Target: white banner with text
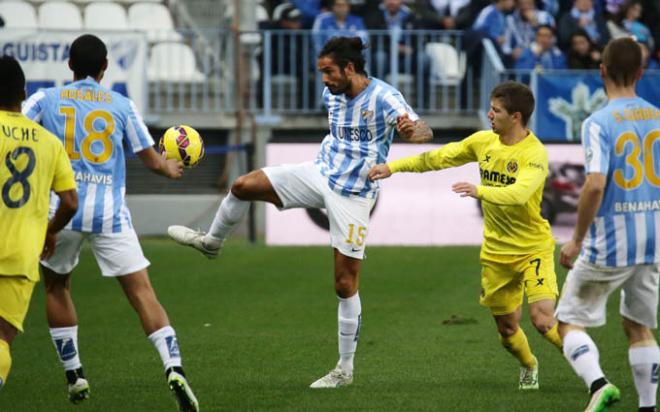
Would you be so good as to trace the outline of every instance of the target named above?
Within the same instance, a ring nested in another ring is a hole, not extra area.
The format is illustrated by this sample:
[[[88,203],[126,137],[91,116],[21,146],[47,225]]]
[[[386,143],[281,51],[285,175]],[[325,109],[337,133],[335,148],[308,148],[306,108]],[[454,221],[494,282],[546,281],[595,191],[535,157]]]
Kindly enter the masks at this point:
[[[73,81],[73,74],[68,65],[69,52],[71,44],[81,33],[72,31],[0,29],[0,54],[12,56],[18,60],[25,73],[27,83],[26,87],[28,96],[43,88],[65,85]],[[144,113],[147,106],[146,79],[147,45],[145,34],[136,32],[99,32],[94,34],[103,40],[108,50],[108,67],[101,82],[103,86],[130,97],[135,103],[139,111]]]

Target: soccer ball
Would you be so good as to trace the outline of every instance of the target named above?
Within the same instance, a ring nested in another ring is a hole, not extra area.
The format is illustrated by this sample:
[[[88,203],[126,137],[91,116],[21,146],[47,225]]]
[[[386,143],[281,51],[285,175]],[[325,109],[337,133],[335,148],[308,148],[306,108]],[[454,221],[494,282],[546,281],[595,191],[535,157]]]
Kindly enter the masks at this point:
[[[176,159],[182,161],[185,167],[191,167],[196,165],[204,155],[204,146],[202,138],[196,130],[189,126],[185,125],[179,125],[167,129],[161,138],[159,144],[160,152],[165,152],[168,159]]]

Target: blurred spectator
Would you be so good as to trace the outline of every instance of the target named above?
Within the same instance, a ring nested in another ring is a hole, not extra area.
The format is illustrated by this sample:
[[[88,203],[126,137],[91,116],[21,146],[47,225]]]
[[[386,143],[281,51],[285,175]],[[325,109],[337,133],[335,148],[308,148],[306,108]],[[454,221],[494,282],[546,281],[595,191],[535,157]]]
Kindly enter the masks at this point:
[[[523,50],[529,47],[535,39],[537,28],[543,25],[554,27],[555,23],[554,17],[546,11],[537,9],[536,4],[534,0],[518,0],[516,9],[511,15],[507,16],[507,24],[505,32],[505,42],[502,47],[503,53],[511,55],[514,61],[518,59]]]
[[[651,55],[649,48],[647,44],[643,42],[638,42],[642,50],[642,67],[646,70],[660,70],[660,62]]]
[[[575,0],[574,4],[570,12],[561,17],[558,26],[559,44],[562,49],[568,49],[570,45],[570,39],[573,33],[580,28],[586,32],[591,40],[600,48],[604,47],[609,39],[609,33],[604,18],[595,12],[592,0]]]
[[[389,72],[391,44],[392,36],[397,46],[397,53],[399,72],[416,72],[418,56],[415,49],[416,41],[410,34],[402,33],[402,30],[412,30],[417,28],[414,16],[408,7],[402,4],[402,0],[383,0],[377,8],[367,11],[365,15],[365,21],[367,29],[381,31],[371,34],[370,47],[373,58],[372,70],[377,77],[383,78]]]
[[[430,2],[433,9],[439,17],[439,24],[441,29],[452,30],[457,29],[456,17],[461,9],[467,6],[471,2],[468,0],[431,0]]]
[[[321,0],[293,0],[293,3],[297,9],[301,11],[301,22],[304,29],[310,29],[312,26],[317,16],[321,13],[322,7]]]
[[[584,70],[589,70],[598,69],[601,61],[601,55],[594,45],[585,31],[579,28],[571,37],[571,44],[567,58],[567,64],[569,69]]]
[[[303,53],[303,35],[290,32],[272,32],[270,53],[271,59],[271,74],[290,74],[299,77],[301,73],[302,66],[299,62],[299,58]],[[273,20],[268,22],[268,26],[263,28],[279,30],[298,30],[302,29],[301,12],[292,4],[286,3],[277,7],[274,11]]]
[[[327,40],[333,37],[344,36],[358,36],[362,38],[363,42],[368,43],[368,38],[363,20],[361,17],[350,14],[350,5],[348,0],[333,0],[331,3],[331,11],[322,13],[316,17],[312,29],[314,37],[316,52],[320,51]]]
[[[454,17],[456,29],[463,30],[471,30],[478,16],[482,11],[484,9],[493,3],[493,0],[470,0],[467,5],[459,9],[457,15]]]
[[[565,56],[561,50],[554,45],[556,41],[553,28],[547,25],[540,25],[536,32],[536,40],[528,48],[524,49],[515,64],[515,69],[567,69]]]
[[[514,0],[495,0],[494,4],[492,4],[486,7],[481,11],[472,27],[473,30],[481,33],[492,40],[497,45],[500,47],[505,43],[506,18],[513,10],[515,5]]]
[[[643,12],[641,0],[627,0],[621,7],[619,11],[607,24],[611,37],[616,38],[633,35],[637,41],[647,43],[653,50],[653,38],[648,27],[639,21]]]

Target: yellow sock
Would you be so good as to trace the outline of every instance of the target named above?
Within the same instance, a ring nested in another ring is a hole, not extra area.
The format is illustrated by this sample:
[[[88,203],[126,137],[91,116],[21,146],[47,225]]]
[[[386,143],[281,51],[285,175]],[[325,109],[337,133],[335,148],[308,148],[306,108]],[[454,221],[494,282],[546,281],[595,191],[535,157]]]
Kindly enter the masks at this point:
[[[558,324],[556,324],[544,335],[543,335],[545,339],[549,341],[551,343],[561,351],[562,349],[562,341],[560,336],[558,332]]]
[[[11,363],[12,363],[9,345],[6,341],[0,339],[0,388],[5,384],[11,367]]]
[[[509,337],[504,337],[500,335],[500,340],[505,349],[520,361],[521,365],[528,368],[532,368],[536,363],[535,357],[533,355],[526,336],[522,329],[519,327],[515,333]]]

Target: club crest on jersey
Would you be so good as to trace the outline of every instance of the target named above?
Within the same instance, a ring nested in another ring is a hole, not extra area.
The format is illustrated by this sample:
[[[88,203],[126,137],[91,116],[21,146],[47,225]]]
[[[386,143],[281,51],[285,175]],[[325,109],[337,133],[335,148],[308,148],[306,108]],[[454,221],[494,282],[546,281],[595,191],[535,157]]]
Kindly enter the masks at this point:
[[[174,358],[178,358],[180,357],[180,353],[179,346],[177,341],[176,336],[172,335],[165,338],[168,350],[170,357]]]
[[[512,160],[508,162],[506,166],[506,169],[508,173],[513,174],[517,172],[518,170],[518,165],[516,161],[514,160]]]
[[[369,119],[373,118],[374,112],[370,110],[364,110],[361,115],[363,119],[367,120],[371,120]]]
[[[61,360],[66,361],[74,358],[77,354],[73,339],[67,338],[62,339],[56,339],[55,342],[56,348],[61,359]]]

